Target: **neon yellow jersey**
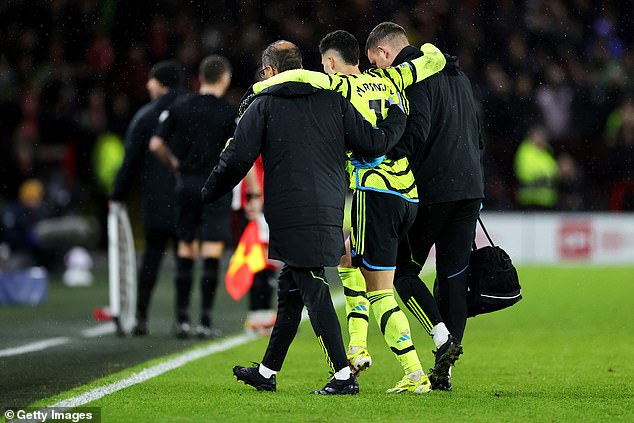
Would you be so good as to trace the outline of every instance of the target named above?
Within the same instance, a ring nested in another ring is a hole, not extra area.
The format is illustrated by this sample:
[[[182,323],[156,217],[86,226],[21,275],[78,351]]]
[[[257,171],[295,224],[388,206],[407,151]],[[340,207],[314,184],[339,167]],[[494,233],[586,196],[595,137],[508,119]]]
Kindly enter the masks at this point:
[[[373,125],[385,118],[390,104],[402,104],[404,111],[409,114],[409,104],[403,93],[405,88],[438,72],[444,67],[446,60],[441,51],[431,44],[426,44],[420,49],[425,53],[422,57],[385,69],[371,69],[360,74],[345,75],[341,74],[328,74],[300,69],[286,71],[266,80],[255,84],[252,89],[256,94],[268,87],[285,82],[299,82],[308,83],[317,88],[338,91]],[[356,169],[348,162],[347,167],[350,177],[350,187],[354,189],[369,190],[398,195],[409,201],[418,202],[418,195],[416,185],[407,157],[399,160],[386,160],[377,167],[369,169]]]

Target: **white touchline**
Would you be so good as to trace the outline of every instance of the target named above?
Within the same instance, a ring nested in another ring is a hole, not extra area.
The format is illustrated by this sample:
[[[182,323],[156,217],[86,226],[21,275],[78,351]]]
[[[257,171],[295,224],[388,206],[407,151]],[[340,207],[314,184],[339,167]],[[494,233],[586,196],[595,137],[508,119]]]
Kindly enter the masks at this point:
[[[250,333],[245,333],[240,335],[227,338],[223,341],[214,343],[207,346],[185,352],[165,361],[150,367],[146,368],[123,379],[109,384],[98,387],[73,397],[54,403],[51,407],[62,409],[69,409],[82,406],[108,395],[131,386],[141,383],[196,360],[237,347],[255,339],[260,339],[257,335]],[[336,308],[344,303],[344,299],[343,295],[337,295],[333,301]],[[305,309],[302,315],[302,321],[306,320],[308,316]]]
[[[82,337],[88,338],[97,337],[108,334],[116,332],[116,327],[113,322],[109,322],[86,329],[81,331]]]
[[[153,366],[144,369],[139,372],[119,381],[93,389],[77,396],[56,403],[51,407],[64,409],[78,407],[96,400],[110,394],[134,385],[141,383],[171,370],[181,367],[186,364],[195,360],[245,344],[249,341],[257,338],[256,334],[245,333],[240,335],[228,338],[221,342],[212,344],[206,347],[195,349]]]
[[[56,337],[34,342],[20,346],[0,350],[0,357],[6,357],[18,355],[33,352],[40,351],[52,347],[61,345],[66,344],[71,342],[71,337]]]
[[[67,344],[72,342],[73,338],[71,337],[57,337],[42,340],[15,347],[0,350],[0,357],[7,357],[41,351],[49,348]],[[90,338],[97,337],[115,332],[117,327],[112,323],[106,323],[82,330],[81,335],[84,338]]]

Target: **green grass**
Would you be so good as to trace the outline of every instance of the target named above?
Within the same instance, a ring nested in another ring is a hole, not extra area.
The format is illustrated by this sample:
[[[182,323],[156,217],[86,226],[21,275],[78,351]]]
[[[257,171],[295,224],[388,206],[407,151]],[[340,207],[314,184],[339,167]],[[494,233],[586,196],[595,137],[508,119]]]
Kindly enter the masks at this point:
[[[308,395],[309,391],[321,387],[327,380],[326,364],[309,324],[303,325],[290,351],[283,370],[278,376],[278,393],[259,392],[236,382],[231,373],[231,366],[260,360],[266,346],[266,339],[257,340],[239,348],[205,358],[143,383],[112,394],[88,405],[102,407],[103,422],[157,422],[246,421],[271,422],[290,421],[327,422],[350,421],[607,421],[634,421],[634,369],[633,268],[591,268],[532,267],[520,269],[525,299],[511,309],[469,320],[464,342],[465,352],[454,371],[454,392],[433,392],[423,396],[406,395],[390,396],[382,393],[401,377],[399,366],[385,345],[375,324],[371,324],[369,344],[375,365],[360,377],[361,393],[353,397],[319,397]],[[431,341],[409,314],[419,355],[426,369],[432,364]]]
[[[172,333],[173,324],[174,282],[171,268],[165,264],[153,296],[150,314],[150,328],[151,336],[120,338],[110,335],[87,339],[81,337],[81,331],[101,324],[92,319],[93,309],[107,304],[108,300],[107,272],[103,267],[95,269],[95,282],[91,287],[69,288],[53,277],[50,283],[48,301],[36,307],[24,306],[0,306],[0,349],[15,347],[48,338],[64,336],[73,338],[71,343],[37,352],[0,358],[0,410],[7,406],[24,406],[34,401],[67,391],[155,358],[180,351],[201,344],[197,339],[183,340],[175,339]],[[226,334],[241,331],[246,310],[246,298],[237,303],[230,299],[224,287],[220,285],[216,305],[216,323]],[[192,294],[192,318],[198,318],[199,300],[199,290],[196,282]]]

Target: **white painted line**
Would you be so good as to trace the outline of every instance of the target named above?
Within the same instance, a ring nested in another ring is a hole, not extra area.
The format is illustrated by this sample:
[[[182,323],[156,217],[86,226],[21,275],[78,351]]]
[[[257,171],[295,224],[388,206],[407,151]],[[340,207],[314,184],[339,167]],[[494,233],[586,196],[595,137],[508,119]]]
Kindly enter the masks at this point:
[[[153,366],[145,369],[126,378],[116,382],[96,388],[74,397],[55,403],[52,407],[58,407],[64,409],[78,407],[99,399],[105,396],[126,388],[143,382],[198,359],[242,345],[258,337],[257,335],[249,333],[245,333],[240,335],[228,338],[221,342],[212,344],[206,347],[195,349]]]
[[[20,346],[0,350],[0,357],[7,357],[30,353],[44,350],[49,348],[67,344],[72,342],[73,338],[69,337],[56,337],[34,342]],[[82,330],[81,335],[85,338],[90,338],[97,337],[115,332],[116,330],[114,323],[105,323],[88,329]]]
[[[108,334],[114,333],[116,331],[116,327],[113,322],[109,322],[86,329],[81,331],[82,337],[86,338],[90,338],[102,336]]]
[[[6,357],[39,351],[52,347],[61,345],[66,344],[71,342],[71,338],[67,337],[57,337],[55,338],[51,338],[27,344],[17,347],[9,348],[0,350],[0,357]]]
[[[196,360],[221,352],[234,348],[259,338],[258,336],[252,333],[245,333],[240,335],[227,338],[220,342],[213,343],[205,347],[194,349],[176,356],[170,359],[153,366],[144,369],[126,378],[110,384],[101,386],[73,397],[55,403],[51,407],[63,409],[68,409],[79,407],[102,398],[108,395],[134,385],[141,383]],[[344,295],[337,295],[333,301],[336,308],[344,303]],[[305,309],[302,317],[302,321],[306,320],[308,316]]]

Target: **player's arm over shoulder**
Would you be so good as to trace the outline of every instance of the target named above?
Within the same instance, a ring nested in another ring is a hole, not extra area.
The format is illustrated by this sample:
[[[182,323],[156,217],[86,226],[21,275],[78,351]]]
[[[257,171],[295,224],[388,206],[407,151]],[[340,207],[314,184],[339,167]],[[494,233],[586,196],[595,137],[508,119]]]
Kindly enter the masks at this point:
[[[411,64],[414,68],[416,72],[414,83],[419,82],[428,77],[441,71],[444,67],[446,63],[445,55],[434,45],[430,43],[426,43],[422,45],[421,50],[423,52],[423,56],[415,59],[411,61]]]
[[[446,63],[446,59],[444,55],[437,47],[430,43],[426,43],[420,48],[424,55],[413,60],[404,62],[396,66],[383,69],[372,69],[367,72],[389,79],[395,83],[397,89],[401,91],[413,84],[421,81],[441,71],[444,67]]]
[[[294,82],[307,83],[316,88],[323,89],[334,89],[333,77],[320,72],[312,71],[304,69],[293,69],[278,74],[266,80],[258,82],[253,85],[253,92],[257,94],[272,86],[288,82]]]

